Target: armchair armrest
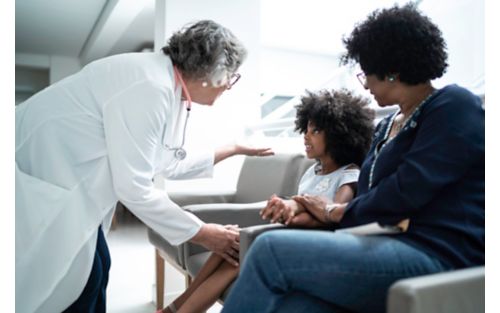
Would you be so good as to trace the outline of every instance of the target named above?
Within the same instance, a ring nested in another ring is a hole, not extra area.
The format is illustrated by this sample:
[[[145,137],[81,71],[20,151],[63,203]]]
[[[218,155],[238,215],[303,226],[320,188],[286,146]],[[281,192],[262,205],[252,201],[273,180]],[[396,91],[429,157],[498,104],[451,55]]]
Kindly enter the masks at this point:
[[[269,230],[282,229],[286,228],[286,226],[282,224],[277,223],[275,224],[256,225],[244,228],[240,231],[240,243],[239,260],[241,265],[248,251],[252,243],[256,238],[260,234]]]
[[[199,203],[217,203],[232,202],[237,191],[231,190],[227,191],[205,191],[201,192],[197,191],[196,193],[190,192],[183,192],[173,191],[167,192],[171,200],[177,204],[182,207]]]
[[[264,224],[269,223],[266,221],[261,219],[259,213],[261,209],[265,207],[266,201],[240,204],[232,203],[217,203],[193,205],[185,206],[184,209],[192,213],[205,222],[209,223],[228,224],[237,224],[241,227]],[[184,250],[184,256],[187,258],[192,255],[206,251],[203,247],[188,242],[183,244]]]
[[[387,313],[417,313],[421,312],[432,313],[461,313],[484,312],[485,308],[485,269],[483,265],[480,267],[470,268],[400,280],[395,283],[390,287],[388,295],[388,302]]]
[[[205,222],[209,223],[230,224],[237,224],[243,227],[266,223],[261,218],[259,214],[260,210],[265,207],[267,201],[259,201],[261,202],[247,203],[218,203],[200,204],[184,206],[183,209],[192,213]]]

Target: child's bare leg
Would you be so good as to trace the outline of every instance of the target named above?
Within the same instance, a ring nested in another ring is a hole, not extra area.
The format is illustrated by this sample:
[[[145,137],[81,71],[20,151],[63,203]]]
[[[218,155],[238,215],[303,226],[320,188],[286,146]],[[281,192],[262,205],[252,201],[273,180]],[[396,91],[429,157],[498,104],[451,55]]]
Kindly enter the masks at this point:
[[[179,313],[197,313],[205,311],[214,303],[229,285],[237,276],[239,272],[239,268],[232,265],[225,261],[207,278],[203,281],[185,301],[178,310]]]
[[[177,309],[181,307],[186,300],[211,274],[213,274],[224,261],[222,257],[214,253],[212,253],[189,286],[179,297],[174,300],[174,305]],[[162,313],[171,313],[169,309],[165,308]]]

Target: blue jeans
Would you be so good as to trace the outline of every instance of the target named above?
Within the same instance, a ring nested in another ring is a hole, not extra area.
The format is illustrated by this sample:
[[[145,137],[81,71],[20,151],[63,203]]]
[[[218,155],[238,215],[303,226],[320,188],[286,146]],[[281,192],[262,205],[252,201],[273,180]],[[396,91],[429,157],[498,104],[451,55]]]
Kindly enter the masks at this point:
[[[111,263],[108,247],[101,227],[99,227],[95,254],[93,264],[90,275],[82,293],[77,300],[62,312],[64,313],[106,313],[106,291]]]
[[[447,270],[439,261],[408,245],[389,236],[356,236],[339,232],[304,230],[277,230],[265,233],[258,237],[252,246],[242,266],[241,273],[224,304],[223,313],[236,312],[305,312],[309,313],[324,312],[385,312],[387,289],[398,279],[439,272]]]

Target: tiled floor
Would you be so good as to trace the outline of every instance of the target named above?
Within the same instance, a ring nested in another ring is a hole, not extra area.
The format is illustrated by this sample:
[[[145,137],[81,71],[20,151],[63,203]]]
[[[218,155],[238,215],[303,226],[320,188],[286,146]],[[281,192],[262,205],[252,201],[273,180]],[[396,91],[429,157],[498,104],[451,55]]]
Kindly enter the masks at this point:
[[[118,221],[116,229],[112,230],[108,233],[107,240],[111,255],[112,263],[107,293],[107,312],[112,313],[150,313],[155,312],[155,306],[153,302],[154,288],[154,247],[148,242],[146,227],[128,212],[118,211],[117,215]],[[166,262],[165,276],[167,281],[165,285],[166,291],[165,303],[169,303],[182,291],[184,284],[184,277]],[[221,309],[220,304],[216,304],[207,312],[212,313],[218,313]]]

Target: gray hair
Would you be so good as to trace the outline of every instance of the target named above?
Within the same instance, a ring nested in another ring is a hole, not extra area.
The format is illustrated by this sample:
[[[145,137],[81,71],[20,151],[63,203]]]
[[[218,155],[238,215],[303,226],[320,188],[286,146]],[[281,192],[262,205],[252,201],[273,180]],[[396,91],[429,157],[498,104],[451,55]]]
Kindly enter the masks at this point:
[[[174,65],[182,71],[183,75],[190,79],[195,79],[208,80],[215,86],[221,86],[226,84],[231,75],[235,73],[246,57],[247,51],[240,41],[236,38],[230,30],[210,20],[202,20],[185,26],[170,37],[167,44],[162,50],[167,55],[169,55]]]

